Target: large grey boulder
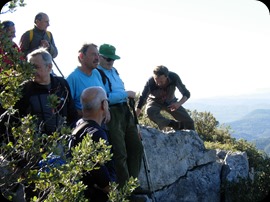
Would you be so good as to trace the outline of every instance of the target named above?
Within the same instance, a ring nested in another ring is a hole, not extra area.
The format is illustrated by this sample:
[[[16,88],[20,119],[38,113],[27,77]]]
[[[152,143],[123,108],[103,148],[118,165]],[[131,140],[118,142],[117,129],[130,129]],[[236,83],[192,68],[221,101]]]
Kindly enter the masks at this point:
[[[247,177],[248,173],[248,163],[246,154],[238,152],[236,153],[223,151],[221,159],[221,152],[206,149],[203,142],[195,131],[174,131],[164,132],[145,126],[140,126],[141,134],[147,161],[143,161],[142,167],[139,177],[139,182],[143,188],[148,189],[148,184],[146,174],[150,175],[152,191],[154,190],[156,200],[163,202],[216,202],[220,201],[220,191],[222,180],[222,173],[225,179],[233,180],[240,176],[243,177]],[[148,166],[149,170],[144,169],[145,162]],[[224,172],[223,166],[225,166],[227,170]],[[152,201],[149,197],[148,201]]]
[[[225,165],[229,170],[228,174],[225,176],[227,181],[233,182],[237,182],[239,178],[247,178],[249,173],[249,167],[248,158],[246,152],[238,152],[240,151],[232,153],[233,152],[228,152],[224,160]]]

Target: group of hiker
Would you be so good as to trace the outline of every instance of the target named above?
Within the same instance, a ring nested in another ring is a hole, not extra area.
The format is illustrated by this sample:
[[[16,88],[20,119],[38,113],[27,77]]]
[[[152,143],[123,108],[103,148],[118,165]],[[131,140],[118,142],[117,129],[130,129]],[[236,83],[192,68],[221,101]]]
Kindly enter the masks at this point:
[[[93,134],[93,140],[97,141],[101,138],[106,140],[112,147],[113,158],[111,162],[84,176],[83,181],[88,187],[84,195],[94,201],[107,201],[107,194],[109,190],[109,182],[116,181],[121,189],[131,176],[137,179],[142,165],[143,147],[134,118],[127,101],[136,98],[136,91],[125,90],[124,83],[114,65],[114,61],[121,59],[116,53],[116,48],[112,45],[105,43],[99,46],[92,43],[83,44],[78,53],[78,60],[80,64],[65,78],[52,74],[53,60],[58,53],[52,33],[46,30],[49,25],[49,18],[47,14],[41,12],[36,15],[34,21],[34,29],[28,30],[22,35],[19,46],[14,45],[23,53],[25,58],[35,69],[34,79],[23,83],[22,97],[15,105],[21,117],[30,114],[38,117],[38,130],[49,135],[58,130],[64,122],[63,117],[71,128],[75,131],[75,143],[82,141],[82,137],[87,133]],[[139,116],[144,105],[146,104],[145,112],[150,120],[157,124],[160,131],[169,126],[175,130],[195,130],[193,121],[182,105],[189,99],[190,93],[176,73],[169,71],[167,67],[160,65],[153,69],[153,74],[146,83],[137,104],[135,116]],[[1,23],[12,41],[15,36],[15,24],[9,20]],[[50,108],[47,97],[54,94],[61,100],[56,109]],[[139,186],[133,193],[130,200],[138,201],[137,194],[148,193]],[[175,120],[166,118],[160,113],[164,110],[173,116]],[[181,100],[175,97],[176,87],[182,95]],[[3,55],[6,50],[0,50]],[[58,113],[54,113],[57,109]]]

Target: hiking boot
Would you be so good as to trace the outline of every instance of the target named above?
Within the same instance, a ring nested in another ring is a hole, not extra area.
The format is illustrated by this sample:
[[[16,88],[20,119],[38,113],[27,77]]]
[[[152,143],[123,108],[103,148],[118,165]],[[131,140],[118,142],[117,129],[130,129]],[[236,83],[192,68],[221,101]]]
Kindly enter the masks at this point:
[[[175,130],[181,130],[182,129],[181,126],[181,122],[177,121],[171,120],[169,124],[168,125],[168,126],[173,128]]]
[[[135,195],[146,195],[144,194],[148,195],[146,194],[151,194],[151,191],[144,189],[140,186],[136,188],[132,193]]]

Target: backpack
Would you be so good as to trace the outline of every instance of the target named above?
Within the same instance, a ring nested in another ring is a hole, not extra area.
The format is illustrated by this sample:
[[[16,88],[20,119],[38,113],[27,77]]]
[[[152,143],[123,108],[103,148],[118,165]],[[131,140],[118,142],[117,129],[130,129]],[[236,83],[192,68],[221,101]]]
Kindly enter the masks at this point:
[[[34,35],[33,29],[32,29],[30,30],[29,31],[29,40],[30,44],[33,38],[33,34]],[[51,42],[51,32],[47,31],[46,32]]]
[[[106,82],[107,79],[108,82],[108,86],[109,84],[110,93],[112,90],[112,88],[111,83],[109,79],[106,75],[104,71],[98,68],[96,68],[99,72],[102,78],[102,81],[105,86]],[[119,75],[118,71],[114,68],[117,74],[118,75]]]
[[[74,147],[81,137],[81,136],[83,133],[85,129],[89,124],[87,121],[84,121],[81,123],[74,129],[68,142],[68,147],[70,151],[72,147]]]

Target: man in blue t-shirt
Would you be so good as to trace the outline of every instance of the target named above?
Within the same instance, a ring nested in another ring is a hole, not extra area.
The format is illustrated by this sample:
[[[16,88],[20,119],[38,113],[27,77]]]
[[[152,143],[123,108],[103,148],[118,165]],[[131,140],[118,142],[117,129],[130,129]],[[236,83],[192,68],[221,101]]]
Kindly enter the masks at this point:
[[[89,44],[84,44],[80,50],[79,51],[78,59],[81,65],[76,68],[67,78],[66,80],[68,81],[70,88],[72,97],[73,97],[77,111],[78,111],[79,117],[82,117],[82,107],[80,102],[80,98],[82,91],[88,87],[95,86],[100,86],[105,89],[104,85],[102,81],[102,78],[100,74],[96,69],[98,65],[99,61],[99,53],[96,45],[92,43],[87,43]]]

